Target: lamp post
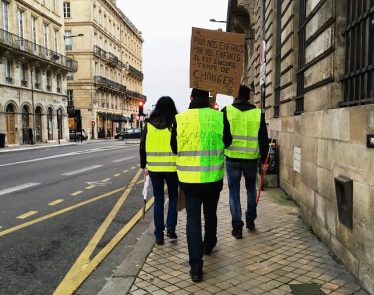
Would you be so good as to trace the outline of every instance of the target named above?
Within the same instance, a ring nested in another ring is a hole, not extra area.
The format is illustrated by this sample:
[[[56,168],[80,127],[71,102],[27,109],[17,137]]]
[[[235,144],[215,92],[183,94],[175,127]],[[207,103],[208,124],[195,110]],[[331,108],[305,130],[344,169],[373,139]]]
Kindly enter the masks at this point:
[[[30,70],[31,78],[30,76],[31,87],[31,91],[32,109],[32,118],[33,124],[32,122],[33,132],[32,137],[33,144],[36,144],[36,134],[35,113],[34,96],[34,90],[33,73],[33,65],[30,65]]]
[[[70,36],[65,36],[64,34],[63,38],[64,40],[67,39],[77,37],[82,37],[85,35],[82,33],[79,34]]]

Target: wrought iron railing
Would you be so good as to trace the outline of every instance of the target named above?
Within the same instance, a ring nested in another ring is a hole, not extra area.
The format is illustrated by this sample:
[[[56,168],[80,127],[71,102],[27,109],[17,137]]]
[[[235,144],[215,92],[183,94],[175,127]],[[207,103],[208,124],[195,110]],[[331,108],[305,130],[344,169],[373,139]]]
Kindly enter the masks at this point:
[[[130,65],[129,66],[129,72],[140,79],[141,79],[142,81],[144,76],[142,72],[138,70],[134,67]]]
[[[107,52],[103,49],[96,45],[94,45],[94,53],[95,53],[103,58],[106,58],[107,54]]]
[[[140,99],[145,100],[147,99],[147,97],[137,92],[129,90],[127,90],[127,95],[128,97]]]
[[[44,47],[20,37],[20,36],[11,33],[0,28],[0,47],[9,47],[12,49],[20,51],[31,56],[31,57],[45,60],[49,62],[66,68],[70,71],[77,71],[78,67],[77,61],[73,60],[54,51],[48,49]]]
[[[339,106],[350,106],[374,103],[374,15],[374,1],[347,0],[347,26],[345,32],[346,47],[345,68],[345,74],[342,79],[344,94],[343,100]]]
[[[108,89],[122,94],[126,94],[126,86],[123,85],[113,81],[101,76],[94,76],[94,83],[100,86]]]

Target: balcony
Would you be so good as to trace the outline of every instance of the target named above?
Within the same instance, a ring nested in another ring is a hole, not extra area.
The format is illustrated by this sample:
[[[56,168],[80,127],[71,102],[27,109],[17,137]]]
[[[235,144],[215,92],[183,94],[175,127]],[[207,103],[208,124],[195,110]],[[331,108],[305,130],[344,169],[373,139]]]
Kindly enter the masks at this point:
[[[77,71],[78,67],[77,61],[71,59],[58,53],[41,46],[37,44],[22,38],[17,35],[8,32],[0,28],[0,49],[10,50],[29,57],[32,60],[43,62],[45,62],[49,64],[65,70],[69,72]]]
[[[13,79],[11,77],[7,77],[5,78],[7,83],[10,84],[12,84]]]
[[[94,45],[94,53],[103,58],[106,59],[107,55],[107,52],[98,46],[96,45]]]
[[[134,67],[130,65],[128,65],[128,69],[130,73],[131,74],[137,78],[141,80],[143,80],[144,76],[142,72],[138,70]]]
[[[147,99],[147,97],[141,94],[134,91],[128,90],[127,91],[127,97],[131,98],[140,99],[146,101]]]
[[[122,67],[122,63],[119,59],[118,57],[113,54],[109,52],[107,54],[107,59],[109,62],[110,63],[114,65]]]
[[[94,76],[94,82],[99,88],[99,89],[116,92],[116,93],[125,95],[126,93],[126,86],[123,85],[113,81],[101,76]]]

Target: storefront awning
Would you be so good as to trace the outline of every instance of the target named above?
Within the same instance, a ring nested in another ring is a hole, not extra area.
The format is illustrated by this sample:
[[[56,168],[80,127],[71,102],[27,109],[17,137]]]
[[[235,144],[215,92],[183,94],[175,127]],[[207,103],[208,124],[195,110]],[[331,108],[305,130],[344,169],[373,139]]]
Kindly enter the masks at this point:
[[[128,118],[124,116],[119,114],[107,113],[100,113],[99,111],[98,115],[113,122],[126,122],[131,118]]]

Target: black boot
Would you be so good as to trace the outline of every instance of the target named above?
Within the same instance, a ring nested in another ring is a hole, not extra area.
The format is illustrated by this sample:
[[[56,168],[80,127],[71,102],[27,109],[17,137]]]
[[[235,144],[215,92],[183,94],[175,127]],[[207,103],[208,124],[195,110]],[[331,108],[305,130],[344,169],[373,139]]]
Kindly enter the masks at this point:
[[[254,231],[255,229],[255,224],[253,220],[247,218],[246,221],[246,229],[247,227],[250,231]]]
[[[194,282],[201,282],[202,280],[203,273],[202,271],[202,267],[200,266],[191,266],[190,268],[190,272],[191,280]]]

